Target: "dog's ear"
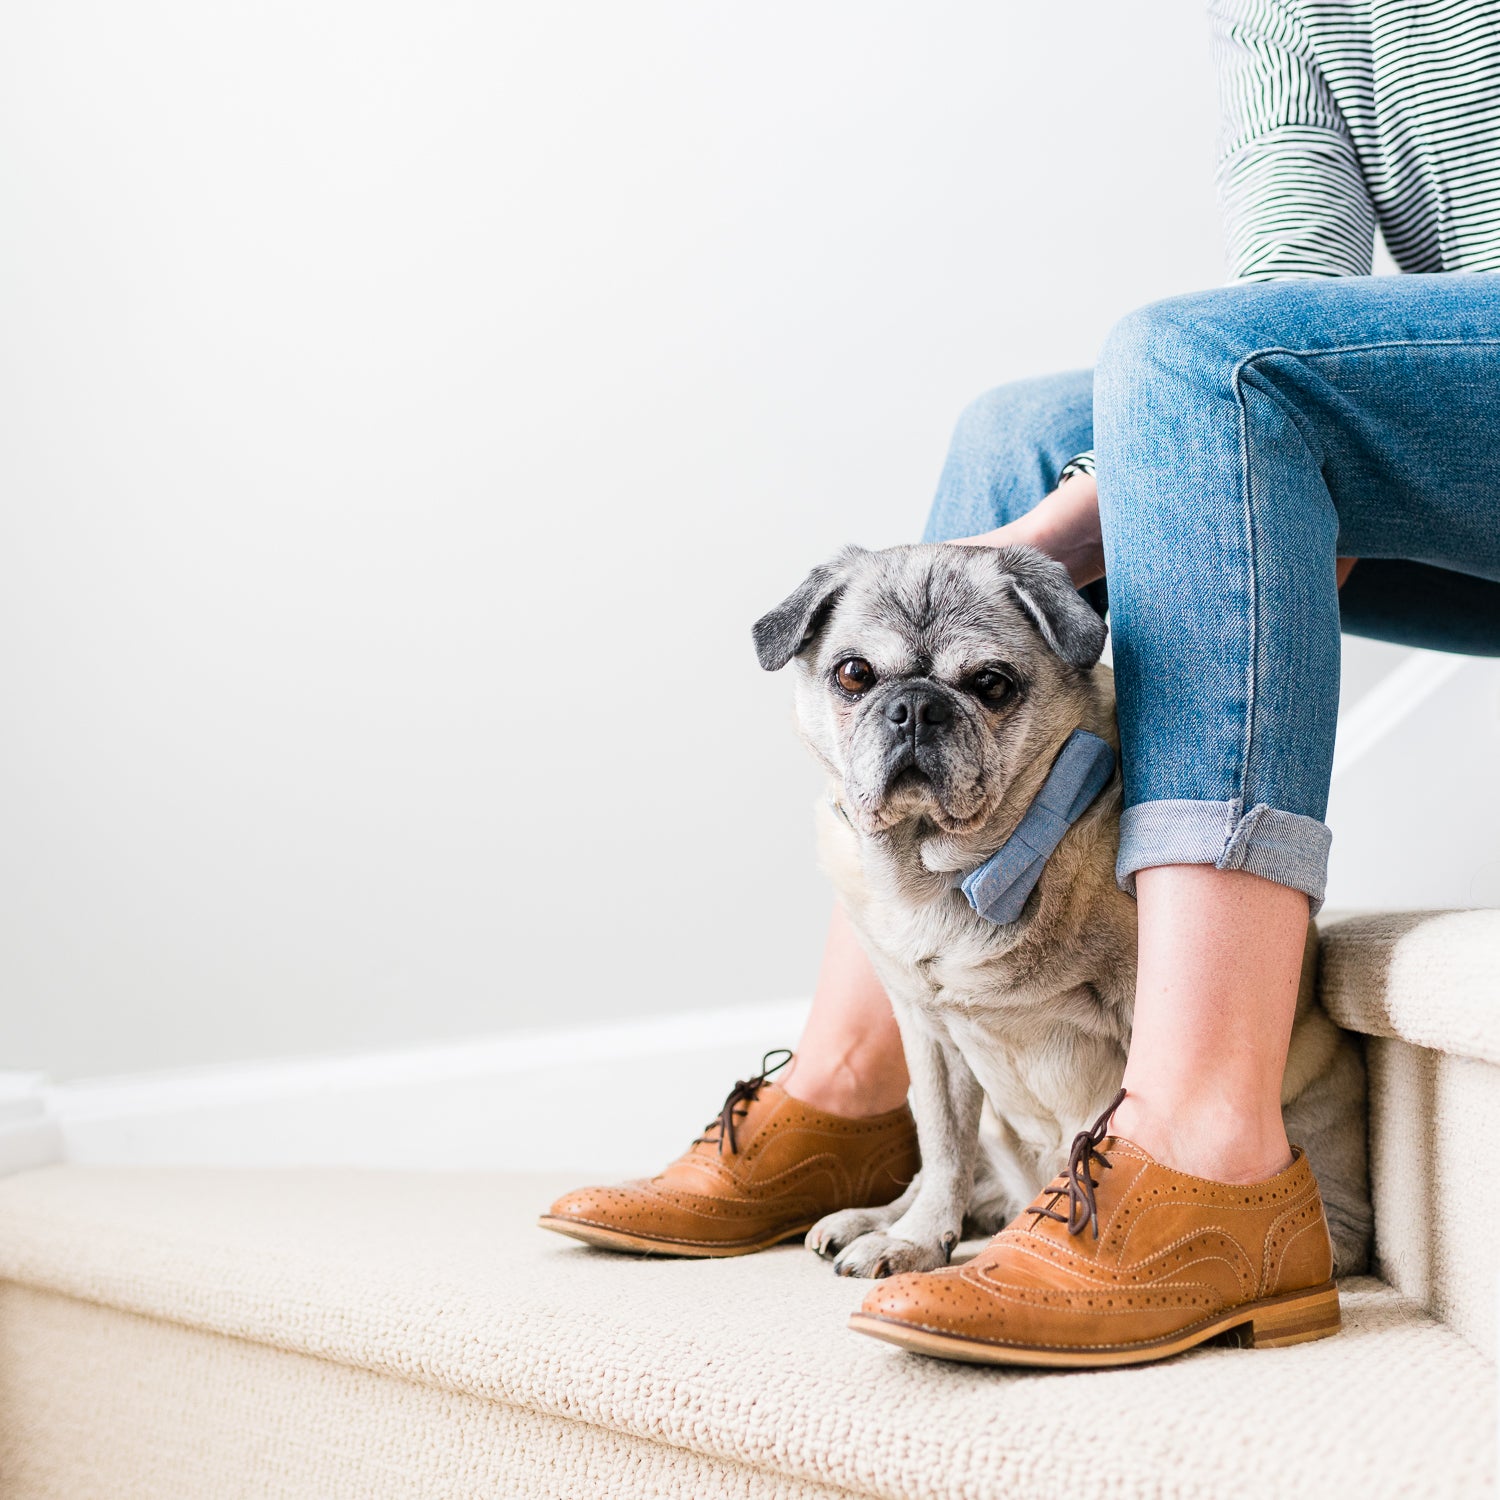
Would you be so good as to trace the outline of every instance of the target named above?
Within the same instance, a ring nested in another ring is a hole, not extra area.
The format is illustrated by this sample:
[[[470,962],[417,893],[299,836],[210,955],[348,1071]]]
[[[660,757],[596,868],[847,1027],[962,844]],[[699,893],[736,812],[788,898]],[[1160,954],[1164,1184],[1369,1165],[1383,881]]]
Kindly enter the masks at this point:
[[[851,546],[830,563],[815,567],[789,597],[758,620],[753,627],[753,637],[759,665],[766,671],[778,671],[808,646],[821,628],[845,586],[850,569],[856,560],[866,554],[864,549]]]
[[[1017,600],[1053,651],[1076,668],[1090,668],[1098,662],[1108,633],[1106,623],[1076,590],[1066,567],[1030,546],[1011,546],[995,550],[1001,571]]]

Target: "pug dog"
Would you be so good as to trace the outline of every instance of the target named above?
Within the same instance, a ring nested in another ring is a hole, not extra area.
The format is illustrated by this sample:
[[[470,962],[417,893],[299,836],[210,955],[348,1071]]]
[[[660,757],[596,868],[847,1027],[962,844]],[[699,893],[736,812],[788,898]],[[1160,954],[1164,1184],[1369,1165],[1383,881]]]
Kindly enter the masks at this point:
[[[871,551],[851,547],[809,577],[753,627],[759,663],[769,672],[796,663],[795,710],[800,736],[831,778],[818,814],[821,859],[894,1008],[906,1054],[923,1169],[902,1195],[886,1207],[835,1212],[813,1226],[806,1243],[843,1275],[876,1277],[943,1266],[962,1234],[993,1234],[1024,1209],[1064,1167],[1074,1134],[1109,1106],[1120,1088],[1131,1031],[1137,948],[1136,904],[1114,879],[1122,798],[1112,672],[1099,663],[1107,629],[1059,564],[1033,549],[921,545]],[[1325,1201],[1338,1275],[1366,1268],[1370,1233],[1362,1052],[1317,1004],[1313,991],[1315,948],[1309,945],[1282,1093],[1286,1130],[1307,1152]],[[1112,746],[1116,765],[1102,789],[1061,838],[1013,920],[992,921],[969,905],[960,883],[1006,843],[1066,744],[1079,728]]]

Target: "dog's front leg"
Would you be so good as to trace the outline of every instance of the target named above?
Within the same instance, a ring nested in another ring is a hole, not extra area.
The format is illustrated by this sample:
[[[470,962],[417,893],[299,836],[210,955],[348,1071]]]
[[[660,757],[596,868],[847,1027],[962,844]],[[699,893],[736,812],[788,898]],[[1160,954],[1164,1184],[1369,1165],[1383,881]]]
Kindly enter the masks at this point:
[[[894,1201],[884,1205],[835,1211],[816,1222],[803,1241],[807,1247],[826,1259],[834,1259],[848,1246],[861,1237],[889,1228],[915,1201],[920,1190],[922,1175],[920,1171]]]
[[[902,1027],[922,1164],[920,1176],[900,1202],[904,1212],[885,1230],[863,1234],[847,1245],[833,1262],[836,1273],[847,1276],[882,1277],[900,1272],[930,1270],[947,1263],[958,1240],[972,1190],[983,1096],[981,1087],[956,1048],[922,1021]]]

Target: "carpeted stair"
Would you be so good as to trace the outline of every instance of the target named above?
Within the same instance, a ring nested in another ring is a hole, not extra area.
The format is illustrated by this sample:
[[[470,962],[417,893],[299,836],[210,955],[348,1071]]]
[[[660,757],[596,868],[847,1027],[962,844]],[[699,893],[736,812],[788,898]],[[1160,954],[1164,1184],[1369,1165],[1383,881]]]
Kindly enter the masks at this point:
[[[1500,1108],[1500,912],[1353,919],[1325,929],[1323,992],[1339,1020],[1370,1035],[1381,1279],[1348,1283],[1340,1337],[1284,1350],[1205,1349],[1157,1366],[1093,1373],[1016,1374],[921,1360],[846,1332],[842,1322],[864,1292],[794,1246],[741,1260],[692,1263],[613,1257],[542,1234],[532,1220],[561,1182],[475,1175],[47,1168],[0,1181],[0,1494],[7,1500],[125,1500],[188,1497],[619,1497],[970,1497],[1483,1496],[1494,1488],[1496,1254],[1500,1192],[1488,1155]]]

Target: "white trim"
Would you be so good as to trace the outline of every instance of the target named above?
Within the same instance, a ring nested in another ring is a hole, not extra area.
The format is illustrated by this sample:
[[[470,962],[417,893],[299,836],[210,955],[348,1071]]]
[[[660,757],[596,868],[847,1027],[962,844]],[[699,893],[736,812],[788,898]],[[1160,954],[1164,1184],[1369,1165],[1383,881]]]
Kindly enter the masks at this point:
[[[794,1042],[806,1013],[807,1001],[781,1001],[451,1042],[359,1055],[245,1063],[54,1084],[40,1091],[68,1161],[91,1165],[346,1166],[489,1170],[650,1170],[683,1148],[692,1131],[707,1120],[735,1079],[752,1072],[765,1049]]]
[[[49,1117],[44,1098],[46,1079],[41,1073],[0,1072],[0,1176],[61,1161],[63,1150],[61,1134],[55,1122]]]
[[[39,1117],[34,1121],[0,1124],[0,1177],[16,1172],[57,1163],[64,1159],[64,1146],[60,1129],[54,1121]]]
[[[0,1125],[32,1119],[44,1113],[43,1094],[47,1080],[45,1074],[38,1072],[0,1071]]]
[[[45,1088],[45,1099],[54,1117],[68,1123],[124,1118],[341,1091],[354,1091],[506,1076],[560,1067],[664,1057],[756,1040],[769,1028],[798,1029],[807,1010],[807,1001],[785,1001],[644,1017],[544,1031],[509,1033],[372,1053],[226,1064],[144,1074],[81,1080]]]
[[[1467,657],[1425,650],[1415,650],[1355,703],[1339,723],[1331,776],[1335,779],[1348,772],[1472,660]]]

